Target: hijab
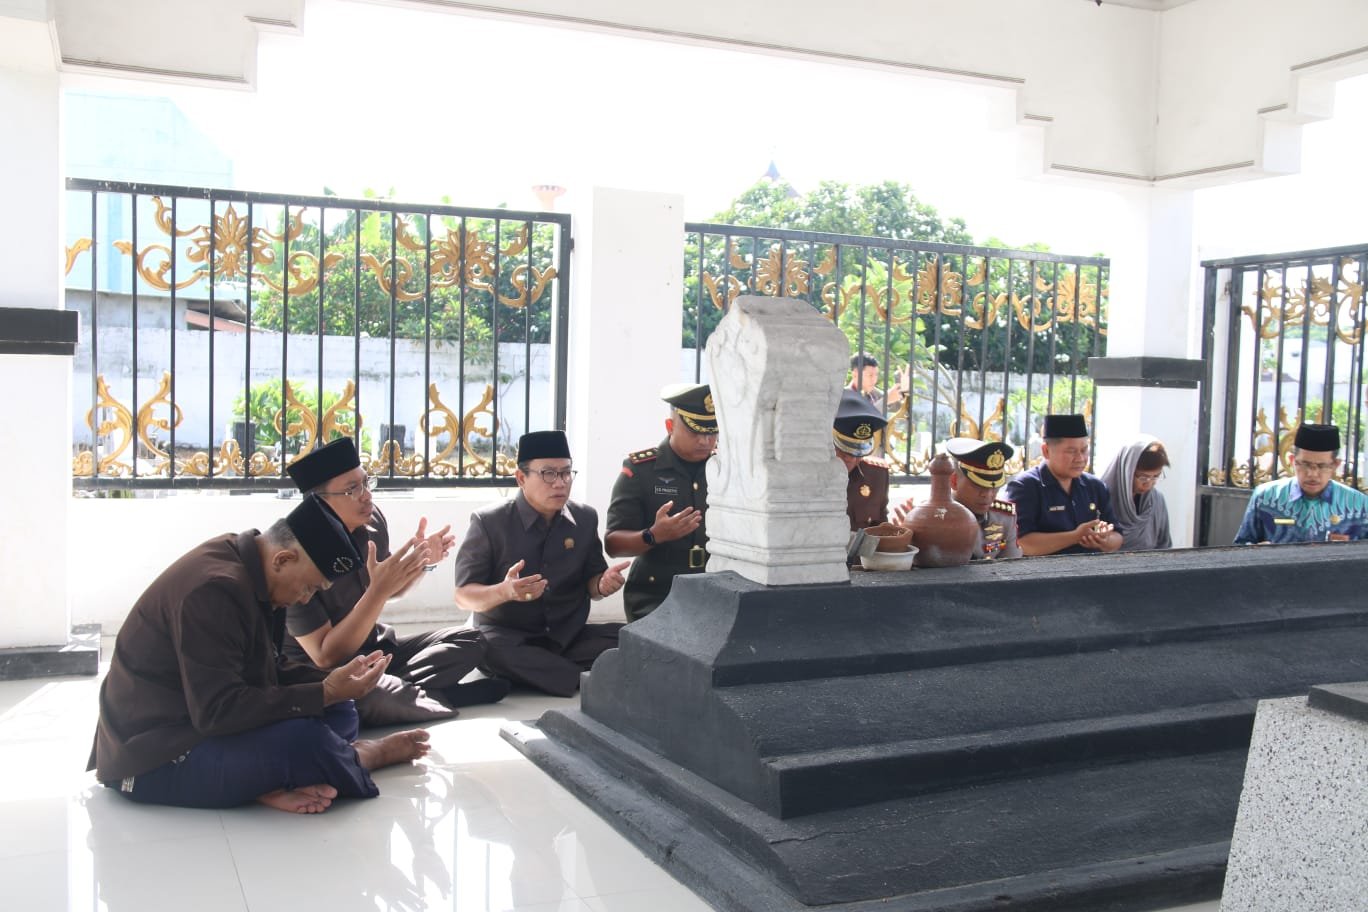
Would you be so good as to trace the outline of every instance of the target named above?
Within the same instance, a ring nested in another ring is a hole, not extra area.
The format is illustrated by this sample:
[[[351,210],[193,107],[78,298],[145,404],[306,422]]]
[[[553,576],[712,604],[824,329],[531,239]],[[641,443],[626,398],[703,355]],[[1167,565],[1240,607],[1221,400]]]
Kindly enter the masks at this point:
[[[1141,454],[1158,439],[1149,435],[1142,435],[1120,450],[1101,475],[1111,494],[1112,507],[1117,529],[1123,536],[1122,551],[1148,550],[1172,547],[1167,507],[1162,494],[1154,487],[1138,496],[1133,494],[1133,478]]]

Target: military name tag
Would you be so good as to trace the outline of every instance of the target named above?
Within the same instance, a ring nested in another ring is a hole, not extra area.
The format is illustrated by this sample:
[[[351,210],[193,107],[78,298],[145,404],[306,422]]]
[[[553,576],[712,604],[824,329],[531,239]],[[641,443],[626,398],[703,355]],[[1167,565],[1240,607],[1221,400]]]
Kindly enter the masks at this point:
[[[669,487],[661,485],[656,485],[653,490],[653,493],[660,494],[677,495],[679,490],[675,487]]]
[[[1059,506],[1052,506],[1048,508],[1048,512],[1058,512],[1066,510],[1066,506],[1061,505]]]
[[[1295,525],[1296,521],[1294,518],[1280,517],[1274,517],[1273,521],[1275,525]]]

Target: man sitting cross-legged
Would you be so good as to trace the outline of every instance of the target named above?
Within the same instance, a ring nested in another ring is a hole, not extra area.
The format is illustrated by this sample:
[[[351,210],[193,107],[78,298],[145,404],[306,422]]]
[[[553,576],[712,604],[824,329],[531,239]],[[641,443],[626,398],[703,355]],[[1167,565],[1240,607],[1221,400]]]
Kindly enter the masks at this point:
[[[286,654],[300,661],[310,661],[322,669],[338,666],[358,655],[380,649],[391,662],[374,689],[356,703],[363,727],[438,720],[456,715],[456,707],[498,701],[509,692],[509,682],[481,676],[461,684],[485,658],[485,644],[478,631],[453,626],[405,636],[378,620],[387,601],[405,594],[424,573],[446,557],[455,542],[448,526],[427,536],[425,519],[419,523],[417,533],[391,552],[387,522],[372,497],[373,480],[362,467],[353,440],[342,437],[295,461],[286,469],[300,490],[323,496],[342,521],[364,564],[327,590],[288,610]]]
[[[215,537],[191,550],[162,573],[139,598],[119,632],[110,668],[100,690],[100,713],[89,765],[101,783],[137,802],[195,807],[229,807],[256,801],[291,812],[318,813],[338,797],[374,797],[378,792],[369,771],[424,756],[429,734],[423,730],[404,731],[373,741],[355,741],[359,723],[353,700],[366,694],[384,672],[389,660],[377,650],[328,673],[280,658],[284,606],[301,602],[356,568],[360,559],[340,522],[322,500],[312,496],[263,534],[255,530]]]
[[[516,479],[519,489],[514,498],[476,511],[456,559],[456,603],[471,613],[487,644],[486,666],[492,673],[557,696],[571,696],[578,690],[580,676],[602,652],[617,646],[621,623],[588,623],[590,602],[610,595],[623,586],[628,561],[609,567],[605,561],[594,508],[569,499],[575,474],[567,440],[563,431],[538,431],[521,435],[518,448]]]

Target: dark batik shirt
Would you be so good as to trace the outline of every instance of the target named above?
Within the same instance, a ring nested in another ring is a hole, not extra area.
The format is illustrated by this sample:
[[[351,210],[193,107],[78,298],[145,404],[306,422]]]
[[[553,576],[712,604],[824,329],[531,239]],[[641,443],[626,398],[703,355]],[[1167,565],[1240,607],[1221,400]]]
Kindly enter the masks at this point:
[[[176,561],[150,585],[133,607],[118,634],[110,668],[99,692],[99,717],[91,763],[101,781],[110,782],[148,772],[179,756],[206,738],[234,734],[283,720],[323,714],[323,671],[277,658],[277,636],[283,636],[283,612],[271,607],[257,545],[258,531],[211,538]]]
[[[1053,533],[1073,531],[1085,521],[1099,519],[1108,523],[1114,523],[1109,492],[1104,482],[1096,476],[1086,472],[1072,481],[1070,490],[1067,494],[1045,464],[1042,463],[1014,477],[1006,487],[1006,499],[1015,505],[1018,538],[1037,532]],[[1097,553],[1080,545],[1072,545],[1054,553],[1065,554]]]
[[[587,582],[608,568],[597,528],[597,513],[592,507],[569,501],[549,524],[529,505],[520,490],[514,499],[477,510],[455,558],[455,583],[458,588],[467,584],[495,585],[503,580],[511,566],[524,559],[521,577],[540,573],[549,583],[542,597],[528,602],[510,601],[473,615],[473,620],[489,641],[548,637],[564,648],[580,634],[587,620],[590,604]]]
[[[368,554],[368,542],[376,543],[376,561],[386,560],[390,555],[387,521],[377,507],[368,525],[359,527],[350,533],[352,541],[363,561],[356,571],[334,581],[329,589],[318,592],[308,603],[289,607],[286,612],[288,635],[285,644],[286,656],[301,662],[312,661],[294,637],[306,635],[329,623],[335,627],[352,611],[369,586],[370,578],[364,560]],[[365,655],[382,648],[391,653],[397,643],[397,637],[392,627],[377,622],[355,655]]]

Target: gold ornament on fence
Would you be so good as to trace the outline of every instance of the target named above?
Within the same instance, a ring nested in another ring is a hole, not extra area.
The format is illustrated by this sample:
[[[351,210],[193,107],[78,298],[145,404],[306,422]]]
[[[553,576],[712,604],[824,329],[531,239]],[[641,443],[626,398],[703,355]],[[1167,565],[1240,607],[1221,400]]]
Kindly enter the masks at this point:
[[[276,234],[257,224],[248,231],[248,220],[239,214],[234,203],[212,216],[213,230],[205,223],[182,230],[173,228],[171,209],[158,195],[153,197],[155,223],[173,244],[149,243],[135,251],[131,240],[114,240],[112,247],[133,259],[138,276],[150,287],[169,292],[173,287],[170,277],[175,239],[186,238],[184,256],[195,267],[173,284],[176,291],[185,290],[206,279],[212,262],[215,281],[245,279],[250,271],[252,279],[293,297],[312,293],[328,273],[346,259],[338,252],[325,252],[321,266],[316,252],[288,248],[302,236],[306,207],[286,208],[283,232]],[[430,273],[432,288],[450,288],[462,281],[471,289],[494,293],[495,245],[477,233],[458,228],[432,240]],[[381,259],[363,252],[360,263],[373,274],[385,294],[393,293],[398,301],[411,302],[426,297],[421,269],[408,256]],[[523,262],[509,272],[512,295],[496,293],[500,304],[522,309],[538,302],[559,273],[554,265],[540,266]],[[414,256],[426,256],[424,243],[414,236],[409,216],[395,218],[396,243]],[[497,253],[506,258],[524,255],[530,244],[530,227],[524,222]],[[92,238],[80,238],[66,250],[66,274],[70,274],[80,254],[92,248]],[[276,243],[288,252],[278,277],[271,268],[276,266]]]
[[[1346,257],[1341,260],[1338,290],[1327,277],[1311,272],[1310,279],[1311,293],[1308,301],[1306,281],[1289,282],[1286,287],[1281,283],[1281,274],[1265,273],[1264,284],[1257,292],[1258,303],[1242,303],[1241,309],[1262,340],[1274,340],[1288,327],[1296,328],[1305,325],[1308,307],[1311,325],[1328,327],[1333,322],[1336,337],[1346,344],[1357,345],[1362,337],[1362,323],[1358,318],[1364,303],[1364,289],[1356,259]]]
[[[517,465],[512,457],[497,451],[491,459],[478,453],[475,438],[496,439],[499,425],[492,408],[494,388],[487,384],[479,402],[460,419],[443,402],[436,382],[427,389],[430,406],[417,420],[422,433],[434,438],[447,437],[439,452],[428,460],[419,452],[404,456],[401,441],[383,440],[378,454],[362,453],[362,464],[375,475],[457,477],[459,465],[451,458],[459,445],[464,453],[464,477],[511,476]],[[136,440],[157,460],[135,476],[142,478],[169,475],[172,456],[151,433],[154,429],[168,432],[183,425],[185,416],[180,404],[171,404],[172,374],[164,372],[156,392],[141,405],[135,418],[131,410],[112,395],[102,374],[96,377],[97,405],[87,413],[86,423],[100,437],[118,433],[119,439],[97,463],[95,454],[84,450],[73,457],[72,472],[75,477],[134,478],[133,466],[119,458]],[[289,463],[312,451],[317,440],[353,436],[362,424],[355,412],[356,384],[349,379],[338,399],[320,416],[299,398],[291,381],[284,384],[284,406],[269,417],[281,440],[304,434],[304,441]],[[214,453],[199,451],[174,457],[177,475],[201,477],[215,476],[267,477],[280,475],[281,462],[264,452],[243,453],[237,440],[228,438]],[[101,411],[111,415],[96,426],[96,417]],[[157,411],[166,408],[170,417],[158,417]],[[352,423],[343,419],[344,415],[353,415]]]

